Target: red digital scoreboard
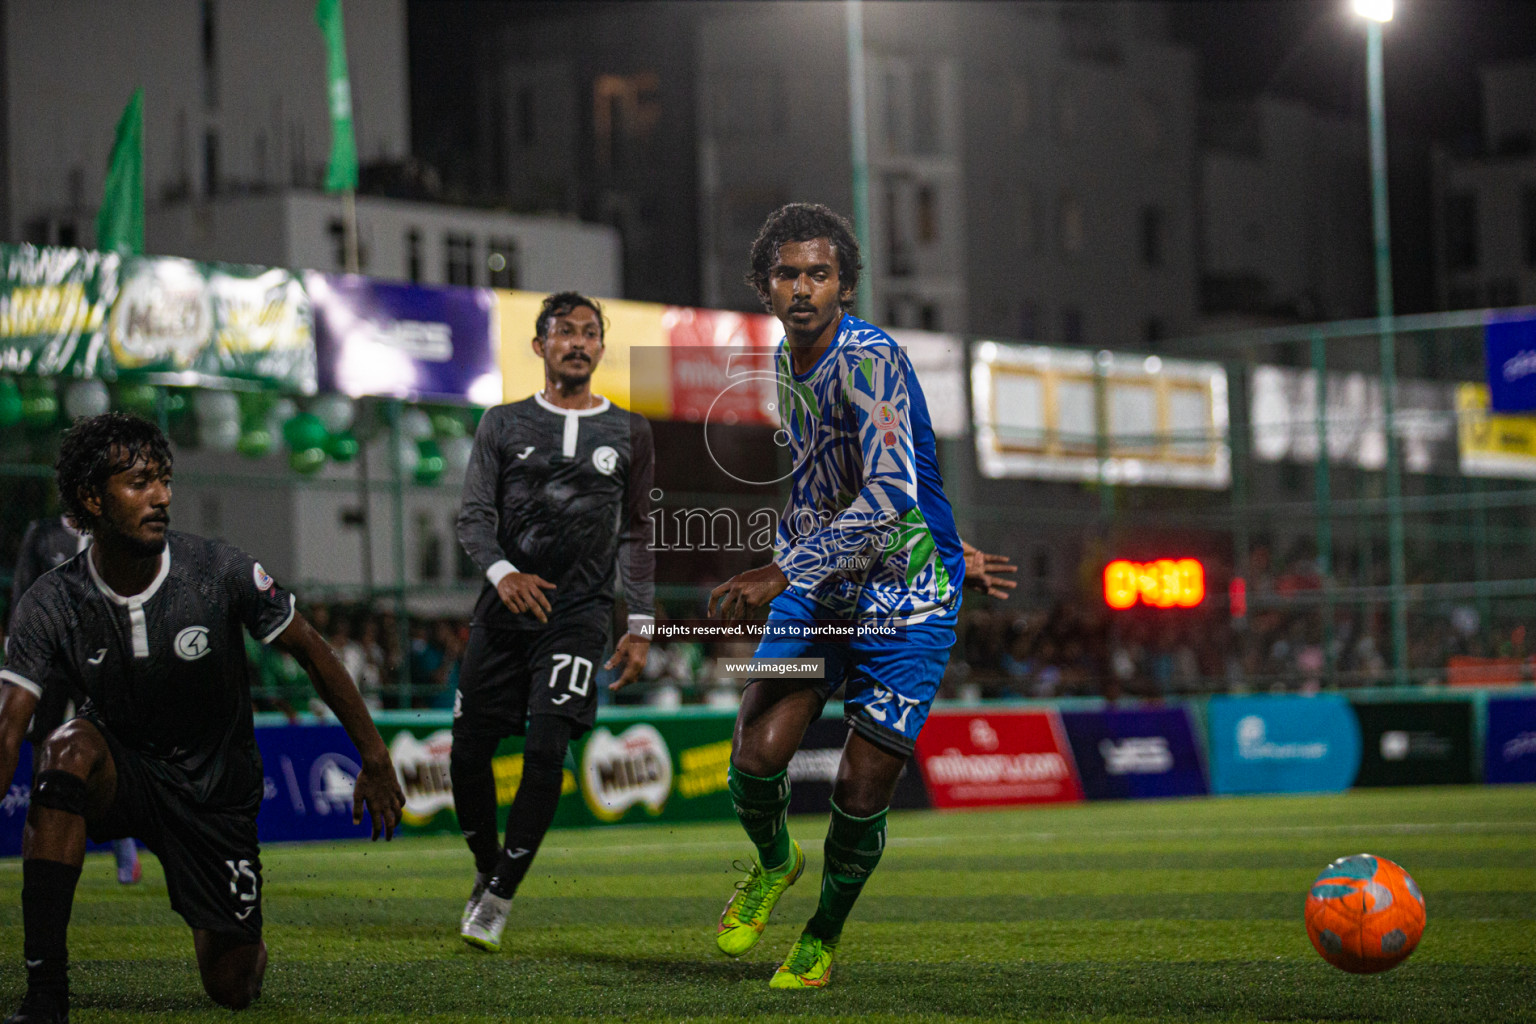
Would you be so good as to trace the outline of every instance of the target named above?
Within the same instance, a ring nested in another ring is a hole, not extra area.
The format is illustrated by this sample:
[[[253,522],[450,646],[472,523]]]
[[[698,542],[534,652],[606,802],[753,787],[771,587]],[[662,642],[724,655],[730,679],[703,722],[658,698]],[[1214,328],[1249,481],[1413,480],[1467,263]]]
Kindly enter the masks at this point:
[[[1159,608],[1191,608],[1202,604],[1206,594],[1204,566],[1198,559],[1182,558],[1137,562],[1122,559],[1110,562],[1105,568],[1103,576],[1104,598],[1110,608],[1121,610],[1129,609],[1139,604]]]

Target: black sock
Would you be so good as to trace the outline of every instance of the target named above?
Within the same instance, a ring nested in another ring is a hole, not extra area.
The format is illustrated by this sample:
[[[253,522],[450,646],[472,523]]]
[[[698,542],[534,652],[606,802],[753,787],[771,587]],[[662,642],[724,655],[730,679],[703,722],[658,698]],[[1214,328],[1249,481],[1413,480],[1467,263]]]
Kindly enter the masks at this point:
[[[508,817],[505,847],[488,886],[489,891],[498,897],[511,898],[524,877],[555,815],[562,789],[564,761],[571,734],[572,722],[564,717],[538,714],[531,719],[525,746],[522,777]]]
[[[27,966],[29,992],[46,992],[66,999],[68,961],[66,935],[76,886],[81,873],[80,867],[49,860],[32,858],[23,860],[22,902],[24,931],[24,955]]]
[[[500,739],[478,735],[462,735],[455,731],[450,756],[450,775],[456,813],[464,838],[475,859],[477,871],[488,875],[495,869],[501,852],[497,823],[496,790],[491,761]]]

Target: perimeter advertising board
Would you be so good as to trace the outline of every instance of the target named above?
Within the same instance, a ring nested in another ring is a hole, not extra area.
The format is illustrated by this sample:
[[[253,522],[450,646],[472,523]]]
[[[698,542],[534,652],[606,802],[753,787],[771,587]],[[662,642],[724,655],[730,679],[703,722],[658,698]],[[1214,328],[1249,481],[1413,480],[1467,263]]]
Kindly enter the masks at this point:
[[[1484,755],[1484,781],[1492,784],[1536,782],[1536,698],[1496,698],[1488,700]]]
[[[352,821],[353,791],[361,760],[355,747],[340,724],[294,725],[256,728],[256,737],[262,758],[264,777],[264,795],[258,819],[258,832],[261,842],[317,840],[368,837],[372,828],[365,813],[364,822],[355,826]]]
[[[485,407],[499,403],[502,395],[494,296],[489,289],[423,286],[378,281],[367,278],[306,272],[305,281],[314,308],[320,387],[354,397],[374,396],[406,399],[468,401]]]
[[[941,711],[931,714],[917,740],[917,757],[932,804],[939,809],[1080,801],[1084,797],[1058,715],[1052,711],[986,712]]]
[[[1470,701],[1405,701],[1354,704],[1361,735],[1361,763],[1355,786],[1461,784],[1474,783],[1473,748],[1473,709]]]
[[[1208,792],[1202,760],[1187,711],[1182,707],[1061,713],[1062,724],[1069,739],[1085,796],[1089,799],[1155,798],[1200,795]]]
[[[847,724],[840,717],[822,717],[811,723],[798,750],[793,756],[787,770],[791,788],[790,814],[823,814],[827,813],[845,741],[849,730]],[[910,759],[902,769],[890,806],[894,809],[921,809],[931,807],[917,762]]]
[[[708,712],[683,717],[603,715],[590,733],[572,745],[554,826],[578,827],[621,822],[719,820],[733,817],[727,779],[734,714]],[[445,716],[424,717],[421,724],[381,727],[406,795],[404,819],[406,831],[457,831],[449,769],[452,724]],[[491,761],[500,815],[510,806],[522,774],[522,740],[515,737],[502,742]]]
[[[90,376],[95,373],[107,313],[117,293],[120,258],[116,253],[97,253],[68,248],[0,245],[0,372],[40,375]]]
[[[1207,707],[1212,792],[1220,793],[1265,793],[1341,791],[1350,787],[1358,772],[1361,758],[1359,725],[1349,703],[1336,695],[1241,697],[1215,696]]]

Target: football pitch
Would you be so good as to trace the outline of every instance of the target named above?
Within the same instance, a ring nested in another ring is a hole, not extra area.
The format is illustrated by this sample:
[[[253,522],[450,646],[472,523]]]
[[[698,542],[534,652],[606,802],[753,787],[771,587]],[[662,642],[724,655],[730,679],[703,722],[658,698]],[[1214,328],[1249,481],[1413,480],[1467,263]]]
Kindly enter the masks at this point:
[[[469,949],[455,935],[471,871],[458,837],[413,837],[382,844],[272,845],[264,849],[266,936],[272,959],[261,1001],[237,1018],[207,1001],[198,984],[188,931],[168,906],[157,861],[147,856],[142,885],[118,887],[107,855],[88,856],[71,928],[75,1022],[541,1020],[1180,1021],[1536,1021],[1536,787],[1457,787],[1307,796],[1091,804],[990,812],[893,814],[887,851],[846,928],[829,989],[771,992],[766,982],[815,904],[824,818],[795,818],[791,827],[810,857],[805,878],[786,895],[759,947],[739,962],[715,953],[712,929],[747,849],[735,825],[647,826],[551,833],[517,900],[499,956]],[[1381,976],[1356,977],[1331,968],[1311,949],[1302,924],[1302,904],[1313,877],[1334,857],[1365,851],[1396,860],[1411,872],[1425,893],[1429,922],[1419,949],[1403,966]],[[0,861],[0,1013],[12,1010],[23,992],[19,861]]]

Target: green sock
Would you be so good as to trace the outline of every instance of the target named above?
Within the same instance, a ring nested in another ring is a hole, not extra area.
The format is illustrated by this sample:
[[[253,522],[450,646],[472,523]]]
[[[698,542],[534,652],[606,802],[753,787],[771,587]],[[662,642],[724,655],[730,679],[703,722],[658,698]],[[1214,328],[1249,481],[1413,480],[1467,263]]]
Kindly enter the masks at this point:
[[[885,844],[887,808],[867,818],[856,818],[846,815],[833,803],[831,809],[831,819],[824,847],[824,867],[818,908],[804,930],[829,945],[836,945],[844,924],[867,879],[879,862]]]
[[[787,813],[790,796],[790,787],[786,772],[782,771],[768,778],[761,778],[745,773],[732,764],[728,770],[729,787],[734,809],[743,828],[758,850],[761,863],[766,870],[781,867],[788,861],[791,851],[791,840],[787,827]]]

